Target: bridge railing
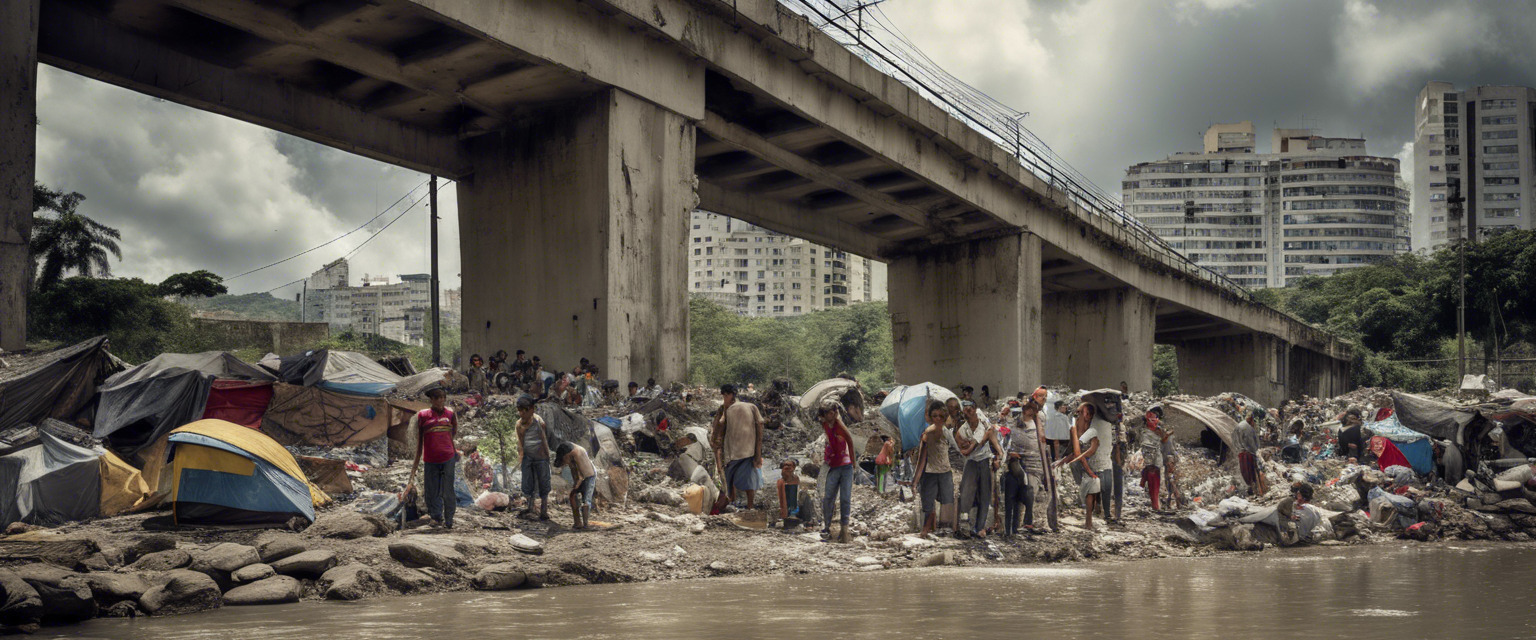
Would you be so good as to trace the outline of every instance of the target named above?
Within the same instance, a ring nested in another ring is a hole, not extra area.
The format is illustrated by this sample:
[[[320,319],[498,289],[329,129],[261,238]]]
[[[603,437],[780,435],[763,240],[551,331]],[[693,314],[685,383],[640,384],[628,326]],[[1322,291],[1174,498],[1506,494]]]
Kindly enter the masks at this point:
[[[943,70],[902,34],[878,7],[880,0],[780,0],[782,5],[806,17],[816,27],[876,69],[899,80],[1004,149],[1009,150],[1022,167],[1063,192],[1078,206],[1085,221],[1136,250],[1143,256],[1170,269],[1211,284],[1243,299],[1252,299],[1251,292],[1226,276],[1200,265],[1180,253],[1135,218],[1126,213],[1120,200],[1086,178],[1020,122],[1029,114],[1012,109]]]

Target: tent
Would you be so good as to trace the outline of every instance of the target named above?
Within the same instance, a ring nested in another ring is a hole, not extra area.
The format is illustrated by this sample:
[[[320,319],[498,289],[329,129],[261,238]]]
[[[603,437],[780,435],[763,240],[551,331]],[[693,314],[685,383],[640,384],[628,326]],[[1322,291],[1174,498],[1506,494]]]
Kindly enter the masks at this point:
[[[274,383],[270,382],[216,379],[212,383],[201,419],[219,419],[256,429],[260,428],[264,417],[274,396]]]
[[[1207,403],[1169,401],[1163,403],[1164,413],[1164,424],[1172,428],[1174,432],[1174,439],[1181,444],[1193,447],[1201,445],[1201,432],[1207,430],[1214,432],[1230,449],[1237,450],[1234,435],[1237,426],[1235,420],[1224,411]]]
[[[434,368],[418,373],[414,373],[401,379],[393,390],[395,395],[410,397],[416,397],[433,388],[442,387],[446,389],[450,376],[454,375],[452,370],[444,368]]]
[[[49,526],[96,517],[114,515],[143,506],[150,490],[138,471],[111,453],[77,445],[55,435],[51,429],[37,429],[37,444],[0,457],[0,505],[0,527],[17,521]]]
[[[401,380],[400,376],[362,353],[321,349],[303,354],[281,358],[277,379],[281,382],[309,387],[317,386],[333,391],[362,395],[383,395],[392,391]]]
[[[1364,428],[1376,436],[1381,436],[1393,442],[1408,461],[1415,472],[1421,474],[1428,474],[1434,470],[1433,452],[1430,437],[1426,434],[1403,427],[1396,414],[1378,422],[1364,422]]]
[[[945,402],[957,396],[945,388],[929,381],[915,385],[900,385],[889,392],[882,404],[880,410],[881,414],[899,429],[902,452],[917,448],[922,433],[926,426],[926,407],[931,400]]]
[[[116,374],[107,379],[107,386],[121,385],[130,382],[149,378],[172,369],[179,369],[199,371],[221,379],[230,379],[254,381],[274,381],[275,377],[259,367],[246,363],[229,352],[219,351],[209,351],[193,354],[164,353],[144,363]]]
[[[49,360],[30,370],[15,376],[9,370],[3,375],[12,376],[0,382],[0,432],[27,423],[37,423],[48,417],[70,422],[88,410],[99,386],[106,377],[124,368],[124,363],[107,352],[108,342],[105,336],[100,336],[54,352]]]
[[[392,401],[381,396],[344,393],[321,387],[309,387],[278,383],[273,386],[273,395],[262,421],[262,430],[277,441],[287,445],[353,446],[372,441],[387,434],[391,423]]]
[[[1479,418],[1478,412],[1471,408],[1460,408],[1422,396],[1394,391],[1392,395],[1395,415],[1403,427],[1443,440],[1449,440],[1465,447],[1464,431],[1467,426]]]
[[[213,379],[212,375],[191,369],[171,368],[103,387],[96,413],[94,437],[104,440],[113,450],[131,456],[175,428],[198,419],[204,412]]]
[[[258,431],[220,420],[200,420],[171,431],[168,437],[167,455],[170,472],[162,476],[162,482],[167,482],[174,520],[179,524],[215,524],[232,525],[283,524],[296,515],[314,521],[314,507],[329,503],[329,497],[309,483],[294,457],[274,440]]]

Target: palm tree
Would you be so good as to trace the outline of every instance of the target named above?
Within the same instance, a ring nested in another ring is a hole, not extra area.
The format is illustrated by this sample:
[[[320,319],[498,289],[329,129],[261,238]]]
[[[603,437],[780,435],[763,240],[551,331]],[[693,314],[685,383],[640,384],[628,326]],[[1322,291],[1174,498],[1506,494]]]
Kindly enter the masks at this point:
[[[75,210],[85,197],[77,192],[59,195],[45,207],[55,212],[56,216],[35,215],[30,247],[33,258],[42,260],[42,269],[37,281],[39,289],[47,289],[57,282],[65,271],[72,269],[83,277],[111,276],[108,254],[121,260],[122,254],[117,242],[121,237],[119,231],[90,219]]]

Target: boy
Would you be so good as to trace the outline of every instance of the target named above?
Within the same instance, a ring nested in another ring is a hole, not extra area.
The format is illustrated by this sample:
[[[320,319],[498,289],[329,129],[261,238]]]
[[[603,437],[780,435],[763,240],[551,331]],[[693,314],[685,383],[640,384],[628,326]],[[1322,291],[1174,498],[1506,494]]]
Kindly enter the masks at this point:
[[[517,410],[520,417],[516,427],[519,446],[518,451],[522,480],[522,491],[526,499],[525,508],[521,515],[530,516],[536,499],[539,503],[539,520],[548,520],[548,495],[550,491],[550,474],[549,444],[552,439],[548,428],[543,419],[535,413],[533,400],[525,395],[517,400]]]
[[[414,480],[421,461],[426,461],[424,497],[433,526],[441,526],[451,529],[457,502],[454,492],[454,473],[457,452],[454,444],[457,430],[456,414],[446,406],[446,391],[440,388],[434,388],[426,392],[430,402],[430,407],[419,412],[414,418],[418,432],[418,444],[405,494],[409,495],[414,492]]]
[[[796,473],[797,463],[794,459],[786,459],[781,464],[781,476],[777,483],[777,487],[780,509],[780,516],[783,523],[782,527],[786,531],[790,531],[801,524],[801,511],[799,503],[799,493],[800,479]]]
[[[590,521],[590,515],[595,487],[595,469],[586,450],[578,445],[563,441],[556,447],[555,467],[570,467],[574,486],[569,495],[569,501],[573,514],[573,528],[580,530],[588,528]]]

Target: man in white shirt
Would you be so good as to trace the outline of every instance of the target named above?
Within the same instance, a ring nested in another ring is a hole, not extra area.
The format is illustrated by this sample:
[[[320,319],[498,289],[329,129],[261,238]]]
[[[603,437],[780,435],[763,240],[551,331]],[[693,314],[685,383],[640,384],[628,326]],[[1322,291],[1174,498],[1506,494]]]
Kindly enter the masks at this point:
[[[966,460],[962,475],[959,500],[956,511],[956,537],[963,536],[958,524],[960,514],[975,511],[971,522],[972,534],[978,537],[985,537],[985,524],[993,495],[993,481],[1002,451],[997,432],[971,401],[961,401],[963,417],[955,432],[955,444]]]
[[[1065,413],[1066,402],[1059,400],[1054,403],[1053,407],[1046,411],[1045,419],[1044,436],[1050,446],[1053,461],[1058,460],[1067,455],[1071,448],[1070,444],[1071,436],[1071,417]]]

